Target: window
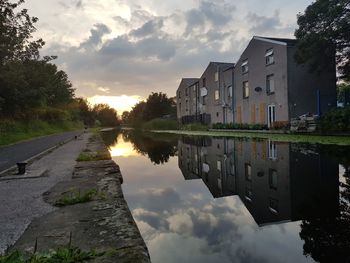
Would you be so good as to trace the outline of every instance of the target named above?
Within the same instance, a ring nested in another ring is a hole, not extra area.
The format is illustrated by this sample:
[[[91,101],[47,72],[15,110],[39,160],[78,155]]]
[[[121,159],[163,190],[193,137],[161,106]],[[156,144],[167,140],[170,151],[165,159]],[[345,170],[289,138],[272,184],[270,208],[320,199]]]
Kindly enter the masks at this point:
[[[257,177],[264,177],[264,171],[258,171],[257,173]]]
[[[215,100],[219,100],[220,96],[219,90],[215,90]]]
[[[248,60],[244,60],[242,63],[241,67],[242,69],[242,74],[244,74],[248,72]]]
[[[216,116],[219,117],[219,112],[216,112]]]
[[[271,94],[275,92],[274,77],[274,76],[272,73],[270,76],[269,74],[266,78],[266,92],[269,94]]]
[[[181,101],[179,104],[179,110],[181,113]]]
[[[247,163],[245,163],[245,177],[247,181],[251,181],[252,180],[251,165]]]
[[[276,143],[269,140],[268,143],[268,155],[269,159],[276,160],[277,160],[277,148]]]
[[[181,91],[179,91],[178,94],[178,98],[181,98]]]
[[[217,72],[216,71],[214,77],[216,82],[217,80],[218,82],[219,77],[219,73]]]
[[[203,103],[201,104],[206,105],[207,97],[208,96],[204,96],[202,97],[203,99]]]
[[[252,200],[252,196],[253,196],[251,187],[247,186],[245,190],[245,199],[251,202]]]
[[[186,88],[185,91],[185,95],[188,96],[188,88]]]
[[[203,78],[203,87],[206,87],[206,78]]]
[[[249,97],[249,85],[248,81],[244,81],[246,82],[243,82],[243,97],[244,99]]]
[[[274,54],[273,49],[270,49],[266,51],[265,57],[266,61],[266,65],[269,65],[274,63]]]
[[[186,98],[186,111],[188,111],[189,107],[189,102]]]
[[[274,214],[278,214],[278,200],[273,198],[270,198],[269,201],[269,210]]]
[[[217,170],[221,171],[221,162],[219,159],[217,162]]]
[[[278,178],[278,176],[277,171],[273,169],[269,169],[269,185],[270,189],[272,189],[277,190]]]
[[[232,86],[228,86],[227,90],[228,88],[228,97],[232,97]]]

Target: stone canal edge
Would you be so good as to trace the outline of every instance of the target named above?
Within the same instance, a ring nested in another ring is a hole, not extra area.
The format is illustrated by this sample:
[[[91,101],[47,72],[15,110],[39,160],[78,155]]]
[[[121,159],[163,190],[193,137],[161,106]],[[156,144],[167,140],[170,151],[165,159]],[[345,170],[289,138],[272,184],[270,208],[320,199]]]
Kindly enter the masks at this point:
[[[95,134],[90,139],[81,155],[84,161],[78,161],[69,180],[60,182],[43,195],[45,202],[57,207],[54,211],[33,220],[21,237],[10,250],[45,252],[69,245],[85,251],[95,251],[99,256],[92,260],[92,262],[150,262],[148,250],[124,198],[121,185],[123,181],[119,166],[112,160],[107,148],[99,135]]]

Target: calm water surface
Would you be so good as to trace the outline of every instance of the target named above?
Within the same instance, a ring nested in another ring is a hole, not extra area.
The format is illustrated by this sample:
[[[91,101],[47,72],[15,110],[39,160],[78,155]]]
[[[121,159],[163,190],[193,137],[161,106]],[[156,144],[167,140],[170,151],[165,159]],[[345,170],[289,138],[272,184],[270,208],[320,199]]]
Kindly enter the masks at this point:
[[[104,138],[114,159],[120,166],[124,178],[123,189],[127,202],[150,252],[151,259],[153,263],[176,262],[294,262],[350,262],[350,194],[349,181],[350,151],[349,147],[294,144],[260,140],[256,141],[227,138],[190,137],[124,131],[104,133]]]

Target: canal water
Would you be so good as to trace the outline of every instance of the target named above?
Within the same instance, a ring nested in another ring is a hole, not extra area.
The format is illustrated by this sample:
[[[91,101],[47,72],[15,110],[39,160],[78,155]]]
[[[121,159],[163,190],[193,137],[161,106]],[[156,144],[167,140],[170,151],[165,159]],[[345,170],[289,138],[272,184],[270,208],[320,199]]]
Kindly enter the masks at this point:
[[[350,262],[350,148],[346,146],[298,144],[265,140],[257,140],[205,137],[193,137],[138,132],[130,130],[103,133],[104,139],[110,150],[112,157],[120,167],[124,178],[123,191],[129,207],[148,248],[153,263],[190,262],[194,263],[219,262]]]

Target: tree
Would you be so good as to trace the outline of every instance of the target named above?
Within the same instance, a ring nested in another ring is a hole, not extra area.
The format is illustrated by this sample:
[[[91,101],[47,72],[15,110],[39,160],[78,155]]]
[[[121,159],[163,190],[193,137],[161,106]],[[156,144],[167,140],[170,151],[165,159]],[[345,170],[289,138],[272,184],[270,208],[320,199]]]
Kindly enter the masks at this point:
[[[29,16],[26,8],[16,12],[16,10],[20,5],[24,3],[24,0],[19,0],[15,2],[7,0],[0,0],[0,5],[0,66],[3,66],[7,62],[15,60],[39,59],[39,49],[44,45],[44,41],[40,39],[31,42],[32,33],[36,31],[34,24],[38,21],[38,18]]]
[[[173,99],[168,98],[166,94],[160,92],[158,93],[151,93],[148,98],[146,102],[146,105],[144,110],[143,119],[147,121],[155,118],[159,118],[172,113],[172,109],[176,106],[173,100]]]
[[[346,80],[350,80],[350,4],[349,0],[317,0],[307,7],[304,14],[299,14],[297,21],[299,28],[294,32],[297,39],[297,45],[298,49],[295,56],[296,60],[301,64],[308,63],[311,71],[319,72],[327,68],[333,70],[334,64],[334,57],[335,55],[339,77]]]
[[[344,82],[337,85],[337,98],[338,102],[344,103],[345,107],[346,106],[350,105],[350,83],[346,83]]]
[[[119,125],[119,121],[117,117],[117,111],[106,104],[98,104],[94,106],[93,111],[95,113],[96,119],[100,122],[102,126],[115,126]]]
[[[129,114],[128,122],[131,124],[140,124],[140,123],[143,119],[143,114],[146,106],[146,102],[142,101],[138,103],[132,108],[132,109]]]
[[[125,110],[122,114],[121,119],[122,119],[122,123],[128,123],[129,119],[130,112],[126,111]]]
[[[36,30],[34,25],[39,19],[29,16],[27,9],[17,10],[25,0],[12,1],[8,0],[1,0],[0,3],[0,104],[0,116],[16,118],[24,118],[32,115],[31,110],[47,107],[61,107],[74,101],[74,91],[66,73],[64,71],[58,70],[56,65],[49,62],[57,57],[54,56],[40,57],[39,51],[45,43],[42,39],[32,41],[32,35]]]

